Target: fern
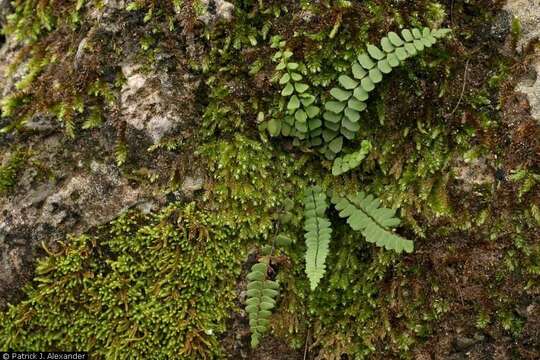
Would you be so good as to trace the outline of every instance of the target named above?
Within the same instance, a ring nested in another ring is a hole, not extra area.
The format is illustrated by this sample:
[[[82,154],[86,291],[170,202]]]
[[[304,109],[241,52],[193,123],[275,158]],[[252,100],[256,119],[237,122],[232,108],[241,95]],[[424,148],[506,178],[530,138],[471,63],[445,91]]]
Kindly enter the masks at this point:
[[[353,230],[360,231],[367,241],[390,250],[395,251],[399,253],[403,251],[411,253],[413,250],[413,242],[397,235],[391,231],[391,228],[398,226],[401,221],[394,216],[396,211],[380,206],[380,200],[371,195],[367,195],[362,191],[353,196],[345,198],[343,197],[335,196],[331,199],[339,212],[339,216],[343,218],[347,218],[347,222]]]
[[[304,63],[290,61],[294,54],[285,48],[286,44],[279,36],[272,37],[272,47],[278,49],[272,60],[278,62],[276,68],[277,74],[275,78],[281,86],[280,107],[272,110],[272,114],[285,114],[283,118],[273,118],[264,124],[272,137],[280,135],[295,137],[295,141],[314,147],[328,159],[333,160],[332,175],[338,176],[358,167],[373,148],[368,140],[363,140],[359,150],[337,158],[343,148],[345,140],[353,140],[360,127],[360,113],[366,110],[370,94],[383,77],[408,58],[429,47],[449,33],[448,29],[431,30],[427,28],[404,29],[400,35],[392,31],[380,41],[380,48],[372,44],[352,62],[349,74],[339,74],[338,85],[330,90],[331,100],[324,103],[324,112],[321,118],[316,96],[310,93],[310,85],[303,82],[307,72]],[[381,206],[380,200],[361,191],[357,195],[344,197],[336,195],[332,198],[340,217],[345,218],[352,229],[361,233],[367,241],[398,253],[413,251],[414,243],[394,233],[393,229],[401,222],[395,215],[395,211]],[[328,207],[327,197],[320,187],[311,187],[304,192],[304,224],[306,247],[306,263],[305,270],[312,290],[316,289],[326,272],[326,264],[332,232],[331,224],[325,214]],[[267,260],[254,265],[248,277],[248,296],[246,310],[249,315],[253,347],[257,346],[261,337],[269,328],[270,310],[274,307],[279,285],[267,278],[269,264]],[[289,245],[293,240],[281,233],[275,240]],[[283,213],[280,218],[283,223],[289,222],[292,216]],[[274,247],[267,246],[262,250],[267,254],[271,254]],[[258,118],[264,119],[264,114]]]
[[[353,153],[345,155],[346,156],[336,158],[333,163],[332,172],[333,176],[338,176],[343,174],[359,166],[366,156],[368,155],[372,148],[372,146],[370,142],[364,139],[361,144],[361,149]]]
[[[282,120],[273,119],[268,122],[268,127],[269,133],[273,136],[283,135],[284,136],[292,136],[303,141],[309,146],[320,146],[322,143],[322,121],[320,118],[320,109],[315,103],[316,97],[309,92],[310,87],[307,83],[302,82],[303,78],[302,71],[306,68],[303,64],[296,62],[291,62],[292,52],[288,50],[279,50],[274,56],[274,60],[279,62],[275,69],[280,73],[279,84],[283,87],[280,95],[284,98],[286,105],[286,114]]]
[[[329,245],[332,230],[329,221],[326,217],[325,212],[328,206],[325,193],[318,187],[313,187],[306,190],[304,200],[305,209],[304,213],[305,221],[304,225],[306,245],[307,246],[306,257],[306,273],[310,281],[310,285],[312,290],[316,288],[324,274],[326,269],[325,265],[325,261],[329,251]]]
[[[259,343],[262,335],[268,331],[270,323],[271,310],[275,305],[275,299],[279,293],[279,284],[275,281],[270,280],[267,275],[269,264],[267,259],[253,265],[250,272],[247,277],[248,281],[247,290],[246,311],[249,315],[249,320],[250,328],[252,333],[251,342],[252,347],[256,347]]]
[[[371,44],[357,58],[351,65],[349,74],[343,74],[338,77],[339,85],[329,90],[332,99],[324,103],[324,113],[320,116],[321,110],[316,102],[316,96],[310,93],[310,85],[303,82],[306,67],[303,63],[289,61],[293,55],[292,51],[284,49],[286,44],[279,36],[274,39],[272,47],[279,49],[273,57],[273,61],[279,61],[276,69],[280,85],[282,85],[281,95],[284,100],[280,108],[287,107],[283,119],[273,118],[265,125],[272,136],[282,135],[295,137],[296,142],[301,141],[308,146],[315,147],[331,161],[342,151],[344,139],[353,140],[360,127],[360,113],[366,110],[369,93],[375,89],[376,84],[382,81],[384,74],[388,74],[404,61],[436,43],[438,39],[445,37],[451,31],[447,29],[430,30],[426,28],[403,29],[400,36],[392,31],[380,41],[381,48]]]
[[[366,102],[371,91],[375,89],[377,83],[381,82],[384,74],[388,74],[408,58],[416,55],[427,47],[431,47],[437,40],[447,35],[450,30],[442,29],[431,31],[428,27],[421,30],[416,28],[411,30],[407,29],[402,31],[402,38],[393,31],[381,40],[381,48],[371,44],[367,46],[367,52],[361,53],[351,65],[351,71],[349,75],[344,74],[338,77],[339,86],[332,88],[329,92],[333,99],[324,104],[325,111],[323,115],[324,122],[322,134],[325,144],[322,149],[328,159],[333,159],[341,150],[344,138],[352,140],[359,129],[360,113],[367,109]]]

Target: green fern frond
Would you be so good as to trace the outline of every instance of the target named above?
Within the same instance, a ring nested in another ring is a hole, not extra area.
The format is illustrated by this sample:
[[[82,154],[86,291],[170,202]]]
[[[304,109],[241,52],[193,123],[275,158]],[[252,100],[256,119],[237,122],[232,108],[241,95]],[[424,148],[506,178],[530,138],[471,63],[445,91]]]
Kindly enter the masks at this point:
[[[344,138],[352,140],[360,127],[359,122],[361,117],[360,113],[367,109],[366,102],[378,83],[382,81],[384,75],[389,73],[396,67],[409,58],[416,55],[425,48],[431,47],[437,40],[446,36],[451,31],[447,29],[431,30],[427,28],[415,29],[406,29],[401,32],[401,38],[396,32],[391,32],[380,41],[380,48],[374,45],[368,45],[366,51],[360,54],[352,64],[350,74],[344,74],[338,77],[339,85],[330,90],[331,100],[324,104],[325,109],[322,136],[325,142],[324,151],[327,158],[332,159],[339,153]]]
[[[307,246],[306,257],[306,273],[310,281],[311,290],[315,289],[324,275],[326,270],[325,261],[329,251],[329,245],[332,231],[330,223],[325,214],[328,205],[325,193],[318,187],[313,187],[306,190],[304,200],[305,209],[304,212],[305,221],[304,225],[306,245]]]
[[[367,241],[390,250],[400,253],[404,251],[409,253],[413,251],[413,242],[397,235],[391,229],[399,225],[400,221],[395,215],[395,210],[381,207],[380,200],[371,195],[367,195],[363,192],[359,192],[355,196],[345,197],[333,196],[332,201],[339,212],[340,217],[347,218],[347,222],[353,230],[360,231]]]
[[[274,60],[279,62],[276,68],[279,75],[279,83],[282,87],[281,95],[285,101],[285,115],[283,119],[273,119],[268,122],[267,128],[272,136],[293,136],[304,142],[309,146],[320,146],[322,143],[322,121],[320,118],[320,108],[315,104],[316,98],[309,91],[310,87],[307,83],[303,82],[304,77],[301,71],[306,68],[303,64],[291,61],[293,53],[288,50],[280,49],[274,56]]]
[[[252,335],[251,338],[251,344],[254,349],[258,345],[263,334],[269,331],[271,311],[275,306],[275,299],[279,293],[279,284],[275,281],[270,280],[267,275],[269,264],[267,259],[253,265],[250,272],[247,277],[249,282],[247,286],[247,297],[245,309],[249,316],[249,322]]]
[[[332,172],[333,176],[338,176],[343,174],[359,166],[366,156],[368,155],[372,148],[371,142],[367,140],[363,140],[361,144],[361,149],[353,153],[345,155],[346,156],[336,158],[333,163]]]

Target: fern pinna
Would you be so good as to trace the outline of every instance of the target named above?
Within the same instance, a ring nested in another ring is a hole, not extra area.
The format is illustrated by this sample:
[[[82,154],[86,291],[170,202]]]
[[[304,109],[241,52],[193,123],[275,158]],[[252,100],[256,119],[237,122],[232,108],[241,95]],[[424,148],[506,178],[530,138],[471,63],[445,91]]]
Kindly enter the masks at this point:
[[[306,259],[306,273],[310,281],[310,285],[312,290],[316,288],[325,272],[325,263],[329,250],[329,245],[332,231],[330,222],[325,215],[326,210],[328,206],[326,194],[318,187],[313,187],[305,191],[304,202],[305,209],[304,212],[305,221],[304,223],[305,237],[307,249],[305,257]]]
[[[400,221],[395,215],[395,210],[382,207],[379,200],[372,195],[367,195],[363,192],[360,192],[355,195],[346,197],[335,196],[331,199],[339,213],[340,217],[347,218],[347,222],[353,230],[360,231],[367,241],[390,250],[400,253],[404,251],[409,253],[413,251],[413,242],[397,235],[391,229],[399,225]]]
[[[268,278],[269,260],[265,257],[260,262],[253,265],[250,272],[247,277],[248,281],[247,290],[246,311],[249,315],[249,322],[252,335],[251,342],[252,347],[256,347],[259,343],[261,336],[269,330],[271,311],[275,306],[275,299],[279,293],[279,283]]]

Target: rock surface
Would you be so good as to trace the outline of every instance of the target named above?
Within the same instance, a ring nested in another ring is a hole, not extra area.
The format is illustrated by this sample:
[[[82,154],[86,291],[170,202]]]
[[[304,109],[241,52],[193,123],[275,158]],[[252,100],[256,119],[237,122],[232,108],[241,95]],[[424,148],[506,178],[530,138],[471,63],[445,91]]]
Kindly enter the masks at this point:
[[[182,123],[182,119],[181,115],[182,111],[181,107],[185,107],[186,103],[181,103],[177,97],[178,91],[169,75],[165,72],[149,74],[144,74],[136,67],[132,65],[124,65],[121,70],[126,78],[126,82],[121,91],[121,115],[124,121],[135,129],[143,131],[148,135],[154,144],[159,142],[166,134],[168,134]],[[193,89],[197,88],[197,83],[186,74],[184,81],[184,86],[189,86]]]
[[[60,165],[58,169],[53,171],[57,177],[43,180],[32,166],[23,170],[18,185],[19,190],[10,195],[0,197],[0,287],[0,306],[14,294],[13,290],[20,287],[20,282],[27,280],[33,268],[32,262],[36,252],[42,251],[44,247],[54,247],[55,242],[65,239],[66,234],[84,232],[90,228],[107,222],[117,217],[120,213],[149,196],[138,189],[133,188],[115,165],[91,161],[88,165],[78,164],[70,169]],[[59,136],[49,136],[35,146],[34,151],[43,154],[59,154],[64,146]],[[52,160],[41,156],[41,161],[49,162]]]
[[[532,41],[540,41],[540,1],[536,0],[508,0],[505,6],[505,10],[509,12],[513,18],[518,19],[521,26],[521,34],[515,48],[521,53]],[[530,72],[524,75],[524,80],[517,86],[517,90],[527,95],[531,110],[531,114],[536,120],[540,122],[540,47],[538,42],[534,47],[531,61]]]
[[[531,41],[540,37],[540,1],[536,0],[508,0],[504,8],[504,9],[511,14],[511,17],[518,20],[521,28],[521,35],[516,45],[517,51],[522,51]]]

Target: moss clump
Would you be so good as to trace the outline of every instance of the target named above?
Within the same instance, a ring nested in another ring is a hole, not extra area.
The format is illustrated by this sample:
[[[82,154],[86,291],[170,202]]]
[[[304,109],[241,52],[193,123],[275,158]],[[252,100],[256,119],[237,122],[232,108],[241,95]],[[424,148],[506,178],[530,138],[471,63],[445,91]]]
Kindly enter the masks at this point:
[[[236,280],[240,272],[240,263],[243,252],[235,230],[218,224],[211,213],[196,209],[194,203],[186,206],[171,205],[155,215],[145,216],[128,213],[93,235],[86,235],[71,239],[60,251],[39,261],[36,270],[37,275],[32,285],[26,288],[27,299],[0,314],[0,349],[51,350],[83,350],[91,352],[94,358],[141,359],[154,359],[218,357],[222,355],[217,336],[225,331],[225,321],[234,306]]]
[[[20,149],[16,149],[5,162],[4,164],[0,163],[0,194],[15,186],[17,182],[18,175],[20,171],[24,165],[26,158],[26,153]]]
[[[48,0],[31,0],[27,1],[23,0],[16,0],[11,3],[15,11],[8,16],[8,22],[5,28],[5,33],[9,35],[13,35],[16,39],[28,42],[34,42],[46,33],[52,31],[60,25],[66,24],[72,26],[76,26],[80,20],[80,13],[83,7],[85,0],[79,0],[75,1],[71,0],[54,1]]]

